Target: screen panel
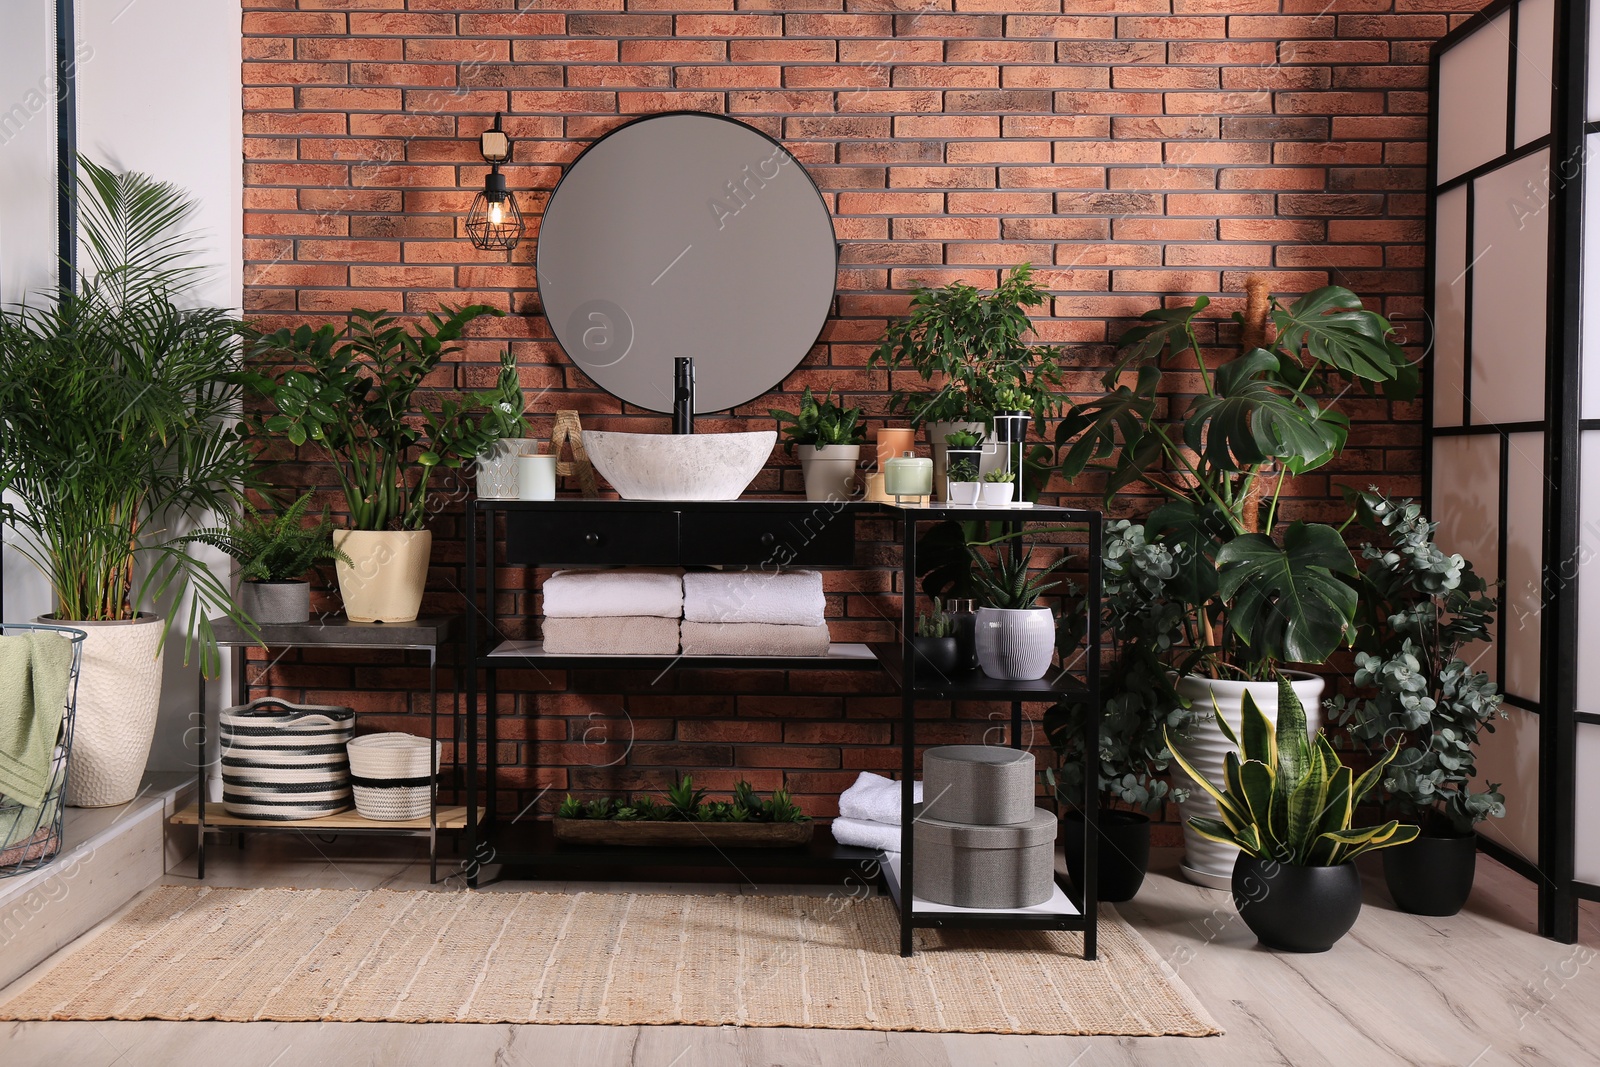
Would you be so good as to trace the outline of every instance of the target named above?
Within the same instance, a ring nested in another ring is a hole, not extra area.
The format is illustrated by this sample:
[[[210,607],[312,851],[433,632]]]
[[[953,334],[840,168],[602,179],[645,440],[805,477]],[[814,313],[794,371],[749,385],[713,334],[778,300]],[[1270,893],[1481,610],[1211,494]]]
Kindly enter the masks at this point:
[[[1438,128],[1436,181],[1441,183],[1494,159],[1505,151],[1510,74],[1509,57],[1509,13],[1501,13],[1485,28],[1449,50],[1439,59]]]
[[[1584,649],[1600,649],[1600,430],[1585,430],[1580,435],[1580,477],[1578,583],[1578,647]],[[1600,655],[1580,655],[1577,660],[1577,711],[1600,715]]]
[[[1517,8],[1514,144],[1519,147],[1550,133],[1555,79],[1554,50],[1555,0],[1521,0]]]
[[[1543,421],[1545,408],[1546,318],[1549,213],[1547,202],[1534,191],[1546,188],[1549,152],[1541,149],[1474,180],[1470,378],[1471,400],[1468,420],[1474,424]]]
[[[1600,419],[1600,285],[1591,280],[1600,279],[1600,166],[1586,166],[1584,176],[1584,203],[1590,210],[1585,210],[1582,224],[1583,242],[1582,254],[1583,272],[1586,283],[1583,287],[1582,336],[1581,417],[1587,419]],[[1586,159],[1594,160],[1600,149],[1600,133],[1588,133],[1585,138]]]
[[[1497,434],[1439,436],[1432,441],[1431,518],[1439,525],[1435,536],[1442,551],[1459,554],[1472,561],[1479,575],[1492,584],[1499,579],[1499,488],[1500,442]],[[1462,658],[1497,676],[1495,646],[1491,641],[1462,649]]]
[[[1600,884],[1600,724],[1579,723],[1577,727],[1576,760],[1577,764],[1576,787],[1575,865],[1577,878],[1592,884]]]
[[[1543,433],[1507,434],[1506,476],[1504,588],[1499,632],[1505,651],[1504,690],[1537,705],[1541,698],[1540,680],[1542,619],[1545,598],[1543,589],[1544,481],[1543,477],[1545,437]]]
[[[1491,819],[1479,824],[1479,831],[1529,860],[1538,861],[1539,792],[1539,715],[1507,704],[1502,706],[1507,718],[1496,722],[1494,734],[1484,733],[1477,761],[1478,781],[1498,783],[1505,797],[1507,813],[1503,819]]]
[[[1463,420],[1465,323],[1467,282],[1467,222],[1468,186],[1461,185],[1439,196],[1436,201],[1435,230],[1432,370],[1433,392],[1432,420],[1434,426],[1460,426]]]

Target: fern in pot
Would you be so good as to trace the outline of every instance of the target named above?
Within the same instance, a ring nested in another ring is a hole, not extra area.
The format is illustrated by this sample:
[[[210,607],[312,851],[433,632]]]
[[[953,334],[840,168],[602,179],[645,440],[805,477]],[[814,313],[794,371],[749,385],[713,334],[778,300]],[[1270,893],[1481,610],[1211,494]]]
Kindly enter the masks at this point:
[[[794,413],[773,409],[769,410],[785,433],[785,450],[793,453],[797,448],[808,501],[821,501],[850,498],[855,492],[855,477],[865,436],[861,408],[845,408],[833,401],[831,390],[819,403],[808,385],[803,391],[798,411]]]
[[[1062,583],[1031,575],[1032,548],[1024,543],[1008,541],[998,549],[993,563],[980,550],[972,552],[980,604],[975,625],[976,650],[980,668],[992,679],[1029,680],[1041,678],[1049,671],[1057,641],[1053,610],[1038,603],[1040,596]]]
[[[350,558],[333,544],[333,523],[325,508],[317,523],[307,526],[304,519],[313,497],[306,493],[275,516],[265,514],[245,499],[242,512],[226,525],[203,529],[186,536],[183,541],[208,545],[225,553],[238,563],[240,583],[236,599],[240,611],[262,626],[306,623],[310,617],[310,583],[302,578],[316,564],[334,561],[350,563]]]
[[[338,585],[348,619],[359,622],[408,622],[418,617],[431,553],[430,490],[436,470],[462,468],[502,440],[524,432],[523,399],[513,354],[504,351],[494,389],[427,400],[418,390],[447,357],[459,351],[468,325],[481,316],[504,313],[480,304],[428,315],[413,327],[381,312],[356,310],[344,326],[284,328],[270,333],[251,331],[252,370],[242,378],[271,408],[249,418],[250,431],[260,439],[286,438],[296,448],[312,444],[325,452],[344,496],[352,528],[334,532],[334,543],[346,556],[337,562]]]
[[[209,618],[224,613],[243,622],[226,587],[178,536],[192,516],[228,507],[233,487],[249,480],[253,456],[237,434],[239,323],[220,309],[188,306],[198,244],[182,227],[196,205],[181,189],[139,173],[117,173],[85,159],[78,226],[89,269],[81,288],[0,312],[0,487],[8,502],[0,511],[18,535],[8,543],[37,566],[52,587],[54,619],[85,631],[68,801],[77,807],[125,804],[136,796],[154,734],[162,686],[162,647],[171,627],[185,634],[185,661],[197,649],[202,670],[214,676],[221,661]]]

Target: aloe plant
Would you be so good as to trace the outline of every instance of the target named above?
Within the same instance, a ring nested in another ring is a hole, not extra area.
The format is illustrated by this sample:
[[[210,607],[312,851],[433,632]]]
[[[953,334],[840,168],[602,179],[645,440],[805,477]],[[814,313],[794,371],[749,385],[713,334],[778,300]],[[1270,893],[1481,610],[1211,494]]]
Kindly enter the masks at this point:
[[[1308,737],[1305,711],[1288,680],[1280,675],[1277,726],[1261,711],[1248,691],[1244,694],[1241,725],[1237,734],[1218,711],[1215,722],[1237,750],[1225,756],[1225,786],[1219,789],[1184,760],[1169,730],[1166,741],[1181,769],[1217,802],[1223,819],[1189,818],[1188,825],[1206,838],[1233,845],[1248,855],[1294,866],[1331,867],[1350,862],[1366,852],[1406,843],[1418,837],[1419,827],[1392,820],[1375,827],[1353,828],[1354,806],[1374,787],[1397,752],[1392,748],[1357,779],[1322,732]]]
[[[984,606],[1010,610],[1026,610],[1034,608],[1042,594],[1060,585],[1060,581],[1046,581],[1044,576],[1029,578],[1033,548],[1025,544],[1019,545],[1005,545],[999,550],[993,563],[984,555],[974,550],[973,557],[976,568],[974,578],[979,588]]]

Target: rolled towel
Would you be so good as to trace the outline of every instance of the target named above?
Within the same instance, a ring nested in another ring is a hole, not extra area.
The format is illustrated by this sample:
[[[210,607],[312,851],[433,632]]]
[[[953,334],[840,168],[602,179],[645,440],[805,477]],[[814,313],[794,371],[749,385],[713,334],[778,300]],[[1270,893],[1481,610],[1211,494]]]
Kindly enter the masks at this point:
[[[683,589],[681,573],[674,571],[610,570],[563,570],[555,573],[543,586],[544,615],[551,618],[652,617],[675,619],[683,615]]]
[[[896,825],[901,822],[901,782],[869,772],[862,772],[855,783],[841,794],[839,804],[840,815],[853,820],[865,820]],[[920,781],[913,784],[915,803],[923,800],[923,786]]]
[[[821,573],[813,571],[741,571],[737,572],[691,572],[683,576],[684,618],[697,623],[765,623],[783,625],[814,626],[824,624],[825,603]]]
[[[768,657],[825,657],[829,651],[830,637],[826,623],[810,626],[751,623],[708,623],[688,621],[683,623],[682,640],[684,655]]]
[[[877,849],[897,853],[901,851],[901,827],[897,825],[842,817],[834,819],[831,829],[834,839],[841,844]]]
[[[677,619],[653,617],[611,617],[607,618],[546,618],[543,622],[543,646],[545,653],[557,655],[611,655],[628,656],[677,654],[679,645],[679,624]]]

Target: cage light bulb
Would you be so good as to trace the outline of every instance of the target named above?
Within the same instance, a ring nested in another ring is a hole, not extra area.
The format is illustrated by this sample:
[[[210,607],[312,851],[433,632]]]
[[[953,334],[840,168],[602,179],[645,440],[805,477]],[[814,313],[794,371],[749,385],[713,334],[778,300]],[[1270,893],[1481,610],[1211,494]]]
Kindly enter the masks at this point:
[[[496,201],[491,203],[489,211],[489,220],[491,225],[499,226],[502,222],[502,210],[500,202]]]

